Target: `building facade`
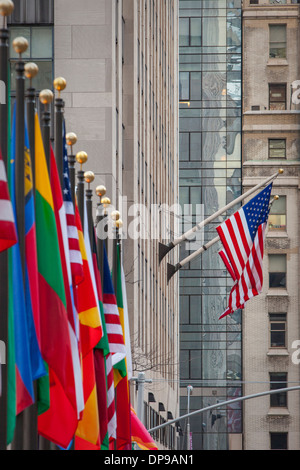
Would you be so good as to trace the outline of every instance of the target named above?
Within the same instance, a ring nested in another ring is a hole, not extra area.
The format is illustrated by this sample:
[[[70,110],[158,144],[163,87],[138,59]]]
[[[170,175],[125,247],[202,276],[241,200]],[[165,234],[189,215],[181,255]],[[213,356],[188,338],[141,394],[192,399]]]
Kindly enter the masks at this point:
[[[242,95],[242,18],[241,1],[211,0],[179,0],[179,151],[180,167],[179,171],[180,201],[184,212],[182,232],[187,218],[194,226],[199,220],[200,213],[205,219],[241,194]],[[181,414],[186,414],[188,410],[195,411],[242,394],[242,346],[241,313],[237,312],[223,320],[218,319],[226,307],[226,298],[232,283],[218,254],[219,242],[180,271],[180,318]],[[233,409],[216,410],[194,416],[190,423],[192,448],[210,450],[240,449],[242,445],[242,410],[239,404]],[[225,214],[206,226],[200,244],[216,237],[216,228],[230,213]],[[195,243],[181,247],[180,260],[195,250]],[[188,448],[187,428],[185,427],[180,448]],[[188,401],[188,385],[194,387]]]
[[[24,59],[38,63],[39,73],[32,83],[37,93],[37,104],[40,108],[38,93],[43,89],[53,89],[53,78],[64,77],[68,86],[60,94],[64,101],[64,112],[67,132],[74,132],[78,138],[72,152],[86,151],[88,160],[81,169],[94,172],[95,178],[90,186],[94,193],[93,206],[95,218],[99,200],[94,191],[98,185],[104,185],[111,202],[109,210],[116,209],[120,211],[123,223],[122,234],[122,251],[126,282],[132,352],[133,377],[143,372],[147,380],[144,390],[144,413],[140,418],[149,429],[179,415],[179,390],[178,291],[176,278],[167,286],[166,264],[158,265],[158,242],[179,230],[170,208],[178,202],[178,138],[177,90],[178,86],[177,52],[178,46],[178,0],[58,0],[52,1],[16,0],[14,12],[9,20],[11,38],[24,35],[30,43]],[[175,425],[153,434],[161,448],[176,448],[178,436]],[[131,390],[132,405],[136,408],[138,395],[141,390],[133,378]],[[112,260],[112,242],[108,240],[108,259]],[[13,62],[14,52],[11,47],[12,60],[12,91],[14,74]],[[52,139],[55,115],[52,108]],[[175,252],[172,259],[177,261]]]
[[[262,294],[247,304],[243,316],[243,374],[245,395],[277,388],[290,387],[299,383],[299,366],[296,359],[299,335],[299,199],[299,165],[300,111],[297,91],[299,82],[299,2],[287,0],[270,1],[264,0],[245,0],[243,6],[243,189],[248,189],[283,167],[284,173],[274,181],[272,195],[278,194],[279,198],[272,206],[265,246],[264,265],[264,286]],[[245,450],[264,449],[299,449],[299,393],[295,391],[247,401],[244,406],[244,446]]]

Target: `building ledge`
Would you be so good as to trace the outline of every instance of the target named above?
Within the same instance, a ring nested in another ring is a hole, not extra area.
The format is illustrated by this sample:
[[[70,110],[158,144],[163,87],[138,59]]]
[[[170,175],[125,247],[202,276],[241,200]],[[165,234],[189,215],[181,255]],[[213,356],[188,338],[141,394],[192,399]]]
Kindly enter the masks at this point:
[[[267,235],[265,236],[269,239],[273,238],[277,239],[279,238],[283,239],[283,238],[287,239],[289,238],[287,233],[285,232],[276,232],[275,230],[273,231],[268,231]]]
[[[288,66],[288,61],[285,59],[273,58],[269,58],[268,63],[267,61],[267,66]]]
[[[288,297],[288,293],[286,289],[274,288],[270,288],[267,293],[266,296],[269,297]]]
[[[285,408],[277,407],[276,408],[274,407],[275,408],[270,408],[269,412],[266,414],[269,416],[289,416],[290,414],[289,410]]]
[[[289,356],[289,353],[286,348],[270,348],[267,354],[267,356]]]

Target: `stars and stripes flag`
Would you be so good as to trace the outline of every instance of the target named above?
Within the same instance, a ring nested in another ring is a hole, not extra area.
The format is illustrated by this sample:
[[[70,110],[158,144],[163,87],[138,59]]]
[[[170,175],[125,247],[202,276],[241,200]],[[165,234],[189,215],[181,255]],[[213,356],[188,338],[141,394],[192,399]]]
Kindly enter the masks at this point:
[[[220,225],[217,229],[223,248],[219,253],[224,262],[227,269],[234,281],[229,297],[228,307],[220,317],[221,318],[238,310],[244,308],[245,303],[251,298],[261,293],[263,284],[263,273],[262,268],[265,234],[270,207],[270,198],[272,187],[272,182],[258,194],[236,212]]]

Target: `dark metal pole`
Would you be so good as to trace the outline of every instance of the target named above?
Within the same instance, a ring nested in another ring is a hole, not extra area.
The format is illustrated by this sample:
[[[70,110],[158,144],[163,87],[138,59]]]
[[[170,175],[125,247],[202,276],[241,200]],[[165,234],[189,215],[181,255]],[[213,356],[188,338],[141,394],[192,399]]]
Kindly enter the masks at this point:
[[[23,280],[25,280],[25,166],[24,162],[25,134],[25,77],[24,73],[25,69],[25,64],[20,55],[27,50],[28,44],[27,39],[19,37],[13,41],[13,46],[16,52],[19,53],[19,59],[16,64],[16,134],[15,157],[15,187],[16,209],[16,214],[21,264],[23,272]],[[24,415],[22,412],[17,418],[15,438],[14,442],[17,450],[22,450],[24,445]]]
[[[63,157],[64,153],[63,148],[63,134],[64,112],[64,106],[65,104],[63,100],[60,96],[60,92],[66,87],[66,82],[64,78],[60,77],[54,80],[54,88],[58,91],[59,95],[55,100],[55,155],[59,177],[60,179],[61,187],[63,187]]]
[[[8,123],[8,56],[9,46],[8,41],[9,37],[9,33],[6,27],[6,23],[5,16],[11,12],[0,12],[4,17],[3,26],[0,30],[0,146],[5,169],[7,170]],[[6,250],[0,254],[0,271],[1,275],[0,290],[0,296],[1,300],[0,307],[0,338],[7,351],[8,339],[8,261],[7,252]],[[1,357],[0,361],[2,384],[2,393],[0,399],[0,450],[5,450],[7,445],[7,364],[6,357]]]
[[[32,86],[32,80],[38,72],[38,68],[36,64],[32,63],[27,63],[25,66],[25,75],[31,82],[26,94],[27,128],[30,151],[31,167],[32,174],[33,196],[35,199],[35,123],[36,101],[36,91]],[[36,402],[30,407],[26,408],[23,412],[24,431],[24,435],[23,437],[24,441],[23,445],[24,449],[33,450],[38,450],[38,431],[37,427],[38,415]],[[34,389],[35,397],[37,397],[36,384],[34,382]]]
[[[117,275],[118,271],[118,257],[119,237],[119,226],[118,224],[120,215],[118,211],[114,211],[111,215],[114,221],[115,225],[114,230],[113,251],[113,283],[116,297],[117,297],[118,281],[117,283],[118,277]]]
[[[46,89],[40,92],[39,98],[44,107],[41,118],[41,130],[46,160],[48,169],[50,169],[50,140],[51,120],[50,105],[53,100],[53,94],[51,90]]]
[[[29,142],[30,150],[31,165],[33,185],[33,193],[35,197],[35,126],[36,96],[36,90],[32,86],[32,79],[37,75],[38,71],[38,66],[33,63],[27,63],[25,66],[25,75],[30,81],[30,85],[27,91],[26,97],[27,99],[27,126]]]
[[[87,217],[88,229],[90,244],[91,249],[93,249],[93,239],[94,241],[93,232],[94,228],[93,215],[92,198],[93,192],[91,188],[90,190],[90,185],[91,183],[94,179],[94,173],[90,171],[88,171],[84,173],[85,182],[88,184],[88,188],[86,190],[86,201]]]
[[[105,223],[104,219],[107,217],[106,212],[102,203],[102,199],[106,192],[106,187],[102,185],[97,186],[95,191],[100,200],[97,206],[97,210],[95,222],[96,234],[97,253],[99,262],[99,266],[101,278],[102,286],[103,287],[104,270],[103,269],[104,252],[103,248],[104,244],[104,240],[106,239],[105,232]],[[107,202],[110,200],[106,197]]]
[[[66,142],[71,148],[71,153],[68,157],[69,168],[69,172],[71,191],[71,195],[73,203],[74,205],[75,203],[75,189],[76,185],[75,180],[75,165],[76,159],[74,154],[73,153],[73,146],[77,141],[77,137],[75,133],[66,133]]]
[[[83,232],[84,232],[84,172],[82,169],[82,165],[87,161],[88,157],[86,153],[87,152],[81,151],[76,154],[76,161],[81,164],[80,165],[80,170],[78,170],[77,175],[78,182],[77,187],[77,201],[79,213],[81,220]]]

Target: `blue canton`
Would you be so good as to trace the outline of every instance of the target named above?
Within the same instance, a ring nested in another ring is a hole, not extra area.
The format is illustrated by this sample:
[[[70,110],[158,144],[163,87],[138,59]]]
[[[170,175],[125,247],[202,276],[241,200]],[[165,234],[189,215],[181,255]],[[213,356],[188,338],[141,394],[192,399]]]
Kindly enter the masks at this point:
[[[245,215],[247,221],[248,227],[252,241],[254,240],[257,230],[260,225],[264,223],[268,220],[269,212],[269,208],[270,198],[272,187],[272,183],[247,203],[243,208]]]

